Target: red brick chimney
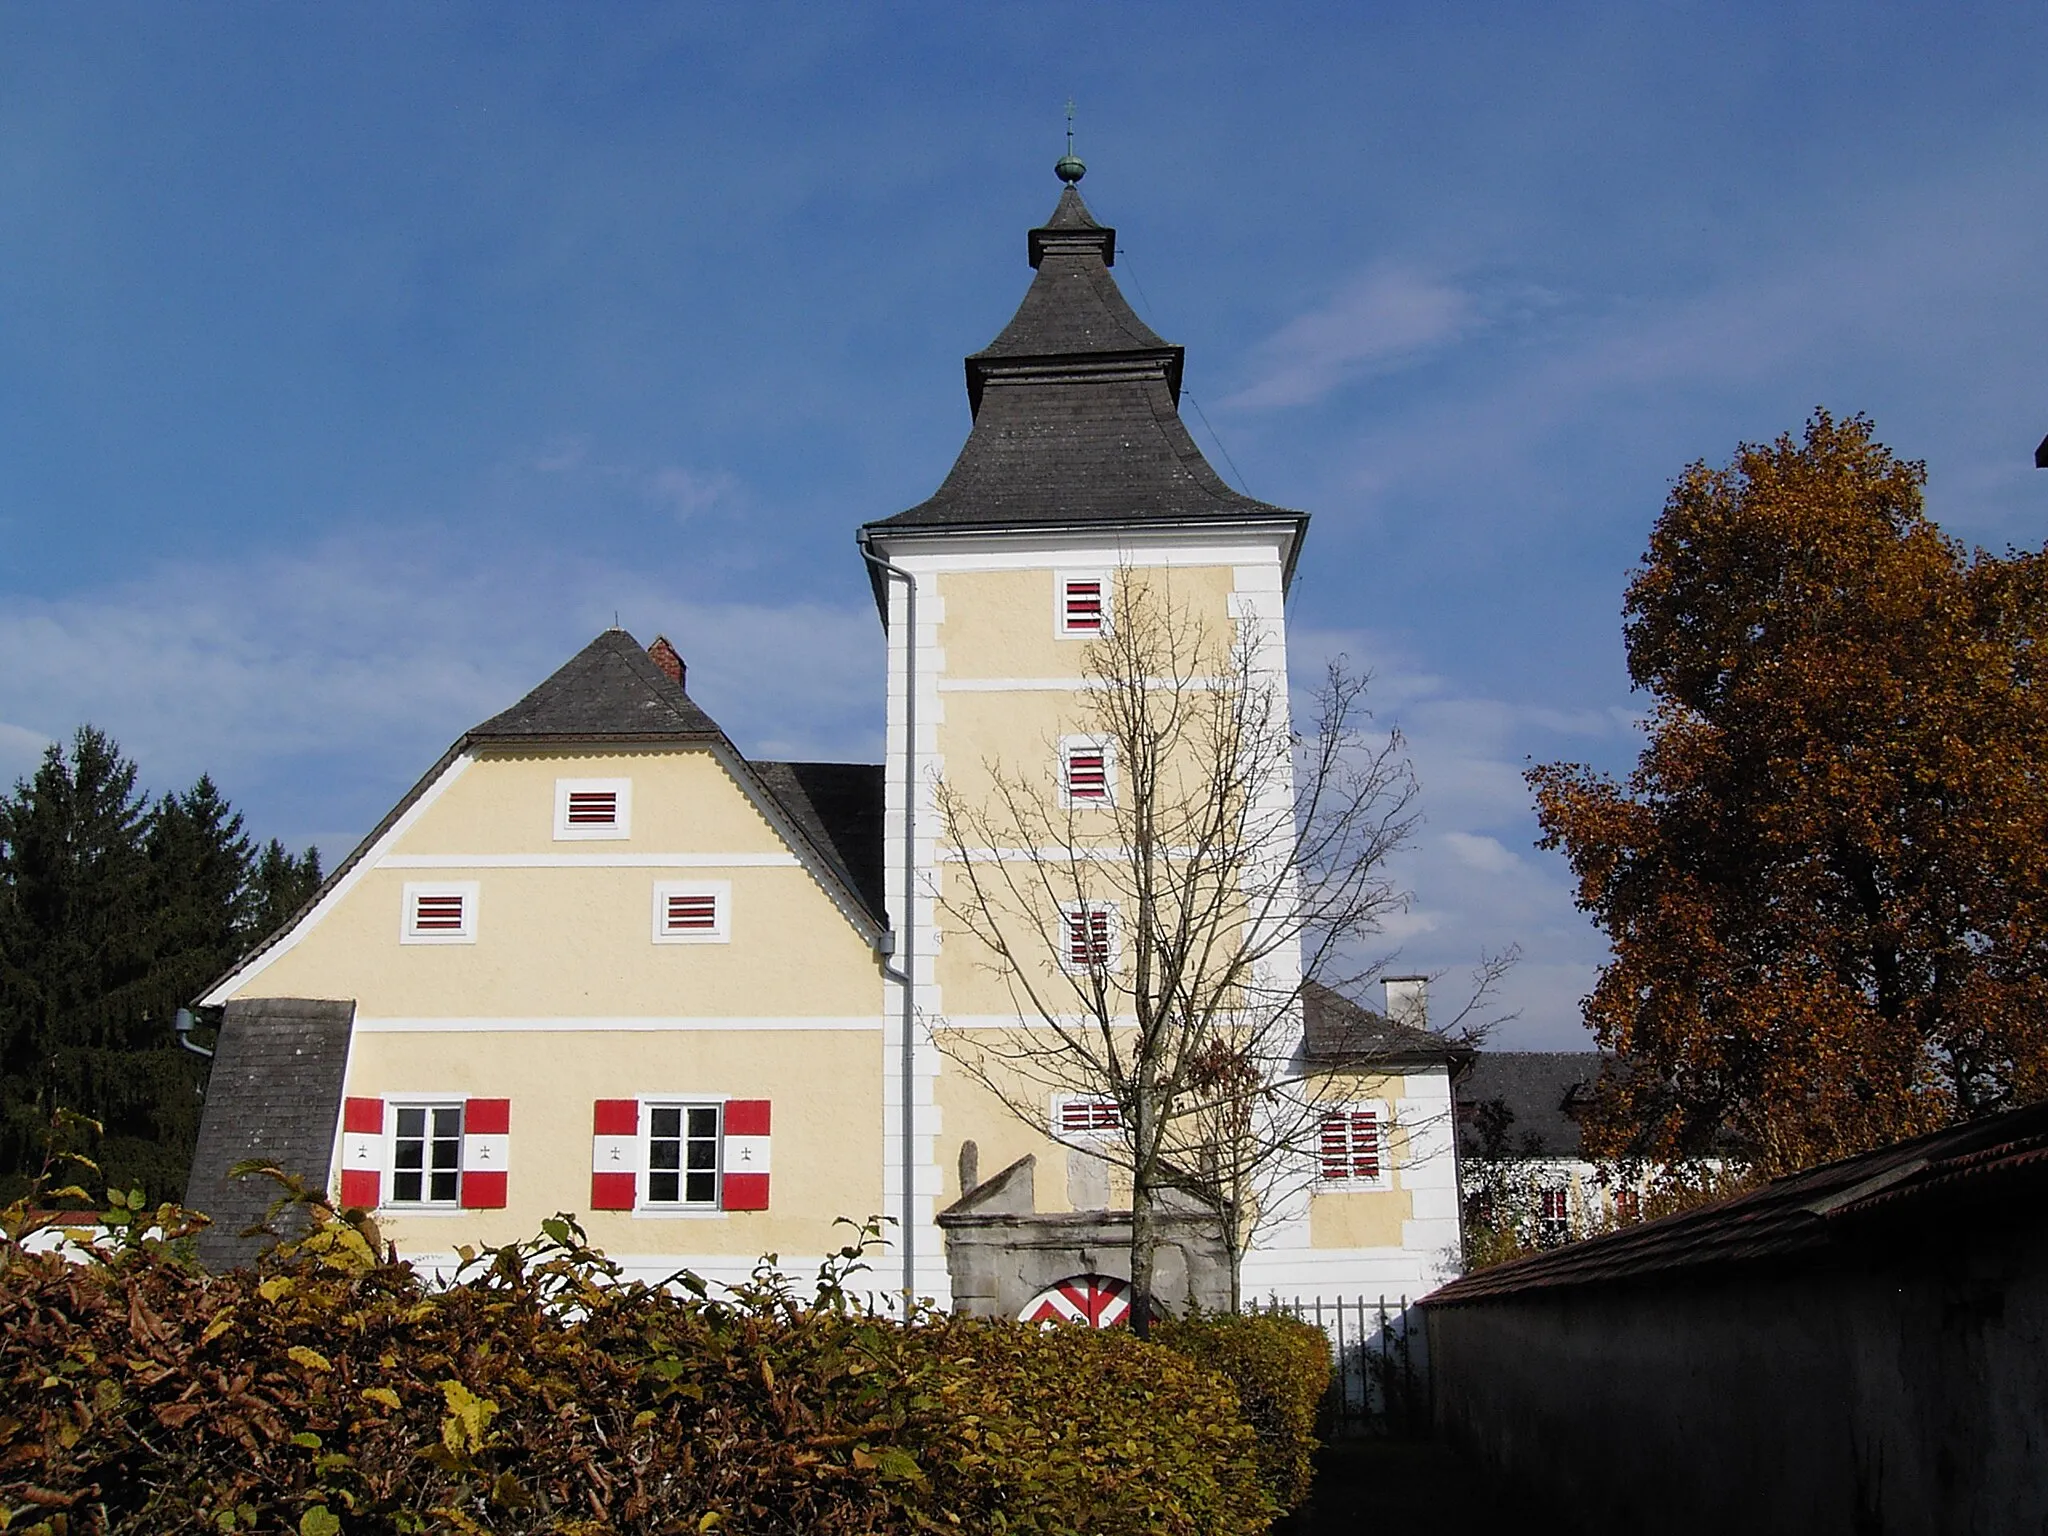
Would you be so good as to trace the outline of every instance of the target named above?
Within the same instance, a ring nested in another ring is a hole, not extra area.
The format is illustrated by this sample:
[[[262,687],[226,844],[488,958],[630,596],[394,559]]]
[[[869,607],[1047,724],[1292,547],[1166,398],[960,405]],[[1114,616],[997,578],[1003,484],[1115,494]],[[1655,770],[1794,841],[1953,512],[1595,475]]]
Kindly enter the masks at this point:
[[[686,667],[684,661],[665,635],[659,635],[648,649],[649,656],[662,671],[674,681],[679,688],[685,687]]]

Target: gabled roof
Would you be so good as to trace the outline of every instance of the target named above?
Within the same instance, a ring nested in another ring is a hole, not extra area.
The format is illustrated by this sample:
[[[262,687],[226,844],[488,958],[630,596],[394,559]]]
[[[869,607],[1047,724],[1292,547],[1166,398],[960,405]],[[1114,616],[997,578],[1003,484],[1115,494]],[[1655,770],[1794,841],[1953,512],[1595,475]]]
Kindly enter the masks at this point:
[[[2048,1103],[1994,1115],[1780,1179],[1750,1193],[1478,1271],[1423,1298],[1428,1306],[1492,1302],[1595,1285],[1658,1281],[1748,1266],[1866,1262],[1872,1244],[1891,1255],[1923,1251],[1947,1223],[2036,1227],[2048,1187]]]
[[[436,762],[291,917],[203,989],[201,998],[216,993],[286,936],[347,880],[416,803],[465,754],[480,748],[607,743],[698,745],[717,752],[757,803],[778,813],[797,842],[810,852],[830,891],[857,924],[879,933],[889,926],[880,873],[881,767],[866,764],[753,764],[742,756],[718,726],[625,630],[614,628],[601,634],[517,703],[465,733]]]
[[[1210,522],[1279,522],[1293,526],[1290,566],[1308,515],[1256,500],[1231,489],[1208,464],[1178,416],[1184,350],[1163,340],[1132,311],[1109,272],[1116,233],[1098,224],[1070,185],[1047,223],[1031,232],[1027,248],[1037,274],[1012,320],[988,347],[966,358],[967,386],[975,423],[954,467],[931,499],[866,527],[867,532],[1133,527]]]
[[[1452,1064],[1470,1057],[1470,1049],[1440,1035],[1397,1022],[1317,982],[1307,982],[1302,989],[1304,1016],[1304,1053],[1308,1062],[1319,1067],[1353,1066],[1363,1070],[1411,1065]]]
[[[650,657],[631,635],[618,628],[603,632],[514,705],[472,729],[464,739],[468,744],[577,740],[724,740],[722,731]]]
[[[1604,1059],[1599,1052],[1511,1052],[1479,1051],[1455,1088],[1461,1147],[1469,1156],[1486,1152],[1478,1114],[1481,1106],[1497,1102],[1505,1112],[1506,1152],[1509,1156],[1578,1159],[1582,1156],[1578,1110],[1601,1073]]]

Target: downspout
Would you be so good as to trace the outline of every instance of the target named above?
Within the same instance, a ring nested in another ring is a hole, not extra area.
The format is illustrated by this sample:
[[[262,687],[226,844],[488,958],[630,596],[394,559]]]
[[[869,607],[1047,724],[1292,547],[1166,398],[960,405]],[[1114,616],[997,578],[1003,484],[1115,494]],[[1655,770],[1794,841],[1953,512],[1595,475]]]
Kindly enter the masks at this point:
[[[873,552],[865,529],[858,538],[862,558],[886,577],[903,581],[906,591],[904,757],[903,887],[901,937],[895,953],[896,968],[887,964],[888,949],[884,949],[883,975],[899,985],[902,1001],[900,1057],[900,1119],[902,1298],[904,1319],[910,1320],[916,1300],[915,1270],[914,1059],[915,998],[914,990],[916,866],[915,859],[917,625],[917,583],[914,574]]]

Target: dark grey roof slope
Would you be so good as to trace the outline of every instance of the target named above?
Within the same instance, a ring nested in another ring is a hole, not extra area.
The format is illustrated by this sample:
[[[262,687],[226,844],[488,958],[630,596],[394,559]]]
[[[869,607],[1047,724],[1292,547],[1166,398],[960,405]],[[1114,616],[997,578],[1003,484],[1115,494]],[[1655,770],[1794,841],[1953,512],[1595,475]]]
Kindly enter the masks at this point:
[[[325,1190],[342,1101],[344,1074],[354,1002],[279,998],[230,1001],[217,1042],[187,1192],[187,1205],[213,1219],[196,1240],[199,1261],[216,1272],[251,1262],[272,1239],[241,1237],[243,1230],[261,1221],[280,1188],[268,1179],[228,1179],[227,1171],[241,1161],[263,1159],[304,1178],[310,1189]]]
[[[1943,1227],[1980,1232],[1986,1225],[2035,1229],[2048,1194],[2048,1103],[1995,1115],[1780,1179],[1747,1194],[1485,1269],[1451,1283],[1423,1300],[1429,1306],[1485,1302],[1590,1285],[1662,1281],[1672,1276],[1742,1266],[1851,1262],[1874,1248],[1893,1257],[1938,1245]]]
[[[1599,1052],[1544,1053],[1479,1051],[1455,1088],[1461,1147],[1469,1156],[1487,1153],[1481,1106],[1498,1103],[1505,1112],[1505,1151],[1509,1155],[1577,1159],[1582,1156],[1577,1111],[1601,1073],[1603,1058]]]
[[[777,799],[822,849],[834,855],[851,885],[877,917],[885,913],[883,825],[884,782],[881,764],[754,761],[751,765]]]
[[[212,993],[274,945],[332,891],[458,757],[475,746],[617,741],[695,743],[724,748],[749,787],[783,808],[799,838],[812,849],[848,904],[877,931],[887,927],[886,906],[863,886],[855,868],[840,853],[833,826],[803,804],[808,793],[799,782],[792,791],[798,803],[787,805],[677,682],[655,664],[629,633],[616,628],[603,633],[516,704],[466,733],[450,747],[291,917],[204,988],[200,996]],[[848,826],[850,842],[860,844],[850,829],[859,818],[850,812],[834,812]],[[876,768],[875,815],[879,818],[881,768]],[[863,765],[787,765],[855,768]]]
[[[629,740],[634,739],[723,738],[719,728],[651,658],[629,633],[615,628],[601,634],[517,703],[473,729],[465,739],[470,743],[573,739]]]
[[[1319,983],[1309,982],[1303,988],[1305,1055],[1311,1064],[1328,1067],[1350,1063],[1364,1067],[1456,1062],[1471,1054],[1467,1048],[1440,1035],[1396,1022]]]
[[[975,424],[945,483],[928,501],[867,527],[876,530],[1044,527],[1128,527],[1160,522],[1277,520],[1294,524],[1296,547],[1307,516],[1232,491],[1207,463],[1177,415],[1184,350],[1159,338],[1130,308],[1108,271],[1114,255],[1114,231],[1098,226],[1073,188],[1066,188],[1051,221],[1030,233],[1029,250],[1036,275],[1013,319],[990,346],[966,359],[967,384]]]

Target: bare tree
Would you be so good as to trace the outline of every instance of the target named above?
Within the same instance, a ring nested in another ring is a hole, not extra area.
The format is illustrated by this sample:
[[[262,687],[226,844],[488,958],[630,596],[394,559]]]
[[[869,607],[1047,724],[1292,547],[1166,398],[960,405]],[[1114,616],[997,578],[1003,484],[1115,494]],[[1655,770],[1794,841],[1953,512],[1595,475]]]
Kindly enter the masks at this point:
[[[1363,679],[1333,664],[1317,694],[1314,729],[1295,733],[1278,648],[1256,620],[1223,633],[1170,591],[1164,574],[1125,568],[1112,585],[1106,631],[1087,648],[1071,737],[1047,745],[1058,769],[987,762],[972,788],[950,779],[937,787],[947,846],[940,906],[948,929],[979,946],[981,962],[1005,981],[1019,1021],[1014,1027],[936,1030],[941,1048],[1027,1124],[1043,1128],[1048,1097],[1068,1093],[1116,1103],[1119,1125],[1104,1128],[1103,1154],[1131,1177],[1133,1322],[1149,1320],[1163,1196],[1177,1188],[1220,1214],[1236,1275],[1261,1173],[1302,1152],[1299,1119],[1314,1096],[1300,1063],[1304,987],[1319,980],[1344,985],[1346,963],[1406,899],[1387,869],[1415,823],[1416,784],[1398,731],[1368,738]]]

